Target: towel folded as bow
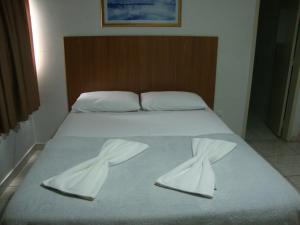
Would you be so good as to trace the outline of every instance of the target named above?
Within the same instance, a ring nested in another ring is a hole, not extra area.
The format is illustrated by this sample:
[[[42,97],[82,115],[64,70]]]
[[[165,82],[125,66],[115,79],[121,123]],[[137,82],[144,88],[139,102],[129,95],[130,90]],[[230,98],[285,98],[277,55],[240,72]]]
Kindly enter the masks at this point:
[[[161,177],[156,181],[157,185],[177,190],[200,195],[211,198],[212,199],[215,187],[215,177],[213,169],[211,164],[222,158],[236,147],[236,143],[220,140],[211,139],[205,138],[194,138],[192,142],[192,148],[194,157],[188,160]]]
[[[128,141],[121,139],[111,139],[106,141],[102,147],[102,149],[98,156],[73,167],[67,170],[59,175],[52,177],[42,182],[42,186],[48,187],[59,191],[89,200],[95,199],[97,194],[106,180],[110,166],[113,166],[121,163],[133,157],[147,149],[148,145],[138,142]]]

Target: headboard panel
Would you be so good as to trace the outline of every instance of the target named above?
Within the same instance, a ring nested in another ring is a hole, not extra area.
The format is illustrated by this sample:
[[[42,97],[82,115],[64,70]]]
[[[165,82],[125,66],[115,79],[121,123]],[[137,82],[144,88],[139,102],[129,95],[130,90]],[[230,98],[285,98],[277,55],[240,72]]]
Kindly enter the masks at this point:
[[[215,80],[217,53],[217,45],[218,41],[217,37],[163,36],[93,36],[89,37],[64,37],[65,52],[66,74],[69,108],[74,103],[77,98],[82,92],[102,90],[116,90],[133,91],[137,93],[148,91],[177,90],[184,91],[189,91],[197,93],[207,102],[210,107],[213,107],[215,86]]]

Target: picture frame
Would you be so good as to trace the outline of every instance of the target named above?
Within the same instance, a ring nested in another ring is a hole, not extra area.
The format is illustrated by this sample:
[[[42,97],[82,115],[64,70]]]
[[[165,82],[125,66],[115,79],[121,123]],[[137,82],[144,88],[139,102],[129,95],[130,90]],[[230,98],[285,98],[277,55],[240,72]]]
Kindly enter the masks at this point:
[[[181,27],[181,20],[182,0],[101,0],[101,23],[102,27]]]

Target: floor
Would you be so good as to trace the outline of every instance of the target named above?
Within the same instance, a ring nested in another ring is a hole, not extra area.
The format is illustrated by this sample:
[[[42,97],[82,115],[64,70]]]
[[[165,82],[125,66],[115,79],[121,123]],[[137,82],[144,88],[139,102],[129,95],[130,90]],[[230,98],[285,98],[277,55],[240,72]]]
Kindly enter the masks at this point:
[[[272,133],[260,120],[256,119],[252,119],[249,122],[246,138],[246,141],[261,155],[272,165],[285,177],[300,191],[300,142],[288,143],[281,140],[274,135]],[[0,197],[0,218],[8,202],[13,195],[16,189],[19,185],[26,174],[31,167],[38,156],[42,150],[38,150],[32,155],[25,166],[14,180],[10,184],[4,192]]]
[[[300,193],[300,142],[286,142],[276,137],[264,123],[258,118],[254,117],[249,117],[248,125],[246,137],[246,141],[262,156],[297,188]]]
[[[15,192],[17,188],[20,184],[27,173],[35,161],[39,154],[40,154],[41,150],[38,150],[34,152],[24,167],[19,173],[16,177],[16,178],[12,180],[12,181],[2,194],[0,196],[0,218],[7,204]]]

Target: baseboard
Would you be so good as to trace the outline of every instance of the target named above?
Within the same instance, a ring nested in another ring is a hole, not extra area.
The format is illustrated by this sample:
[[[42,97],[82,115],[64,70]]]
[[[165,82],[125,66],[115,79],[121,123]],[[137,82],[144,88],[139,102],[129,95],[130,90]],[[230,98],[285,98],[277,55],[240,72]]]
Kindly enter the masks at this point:
[[[2,194],[4,190],[8,187],[11,182],[19,173],[24,167],[26,163],[35,151],[42,150],[44,146],[44,144],[34,144],[25,154],[18,162],[14,168],[7,174],[5,178],[0,181],[0,195]]]

